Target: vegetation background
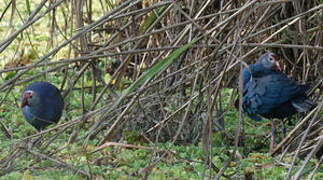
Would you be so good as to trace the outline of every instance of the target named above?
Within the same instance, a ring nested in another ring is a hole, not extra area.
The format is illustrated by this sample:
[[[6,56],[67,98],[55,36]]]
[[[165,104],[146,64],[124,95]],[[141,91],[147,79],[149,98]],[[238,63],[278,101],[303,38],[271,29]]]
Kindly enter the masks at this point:
[[[323,0],[221,0],[184,0],[180,1],[168,0],[35,0],[31,1],[1,0],[0,5],[0,126],[0,179],[229,179],[323,179],[322,163],[323,117],[322,106],[323,58]],[[272,51],[278,55],[284,72],[299,82],[311,84],[310,97],[317,103],[317,107],[306,114],[300,114],[289,119],[287,125],[288,135],[278,140],[275,155],[268,154],[270,127],[268,120],[254,122],[244,116],[232,106],[237,94],[236,85],[240,70],[246,64],[254,63],[264,51]],[[58,125],[50,127],[39,133],[23,119],[19,106],[20,91],[28,84],[37,81],[48,81],[56,85],[61,91],[65,102],[64,113]],[[42,137],[41,146],[29,148],[28,143]]]

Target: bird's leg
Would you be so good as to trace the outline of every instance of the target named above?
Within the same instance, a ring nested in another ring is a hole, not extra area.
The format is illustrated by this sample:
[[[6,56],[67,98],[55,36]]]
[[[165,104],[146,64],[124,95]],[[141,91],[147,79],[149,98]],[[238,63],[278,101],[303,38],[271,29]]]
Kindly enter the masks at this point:
[[[284,139],[286,136],[286,128],[284,124],[284,121],[282,121],[282,125],[281,129],[282,127],[282,133]]]
[[[286,128],[284,124],[284,120],[282,120],[281,128],[282,130],[282,138],[283,140],[286,136]],[[283,152],[285,148],[285,147],[283,144],[282,149]]]
[[[271,129],[271,141],[270,145],[269,152],[272,153],[274,149],[274,145],[275,137],[276,130],[273,120],[274,119],[270,119]]]

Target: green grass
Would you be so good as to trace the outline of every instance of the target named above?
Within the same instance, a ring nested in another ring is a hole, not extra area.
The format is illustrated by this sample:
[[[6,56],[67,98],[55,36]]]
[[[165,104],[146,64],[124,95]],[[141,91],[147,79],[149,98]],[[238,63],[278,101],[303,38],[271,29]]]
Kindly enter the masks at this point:
[[[107,148],[99,152],[88,155],[85,151],[90,152],[94,149],[98,139],[91,140],[84,151],[83,147],[83,139],[79,140],[57,153],[52,157],[62,160],[74,167],[86,170],[99,179],[136,179],[141,178],[145,175],[138,173],[161,156],[162,152],[155,153],[141,149]],[[225,173],[226,175],[237,172],[232,179],[243,179],[246,173],[252,173],[254,179],[285,179],[288,168],[275,164],[272,158],[268,156],[269,139],[265,140],[263,135],[269,133],[270,129],[268,120],[257,122],[245,119],[257,128],[250,127],[244,122],[244,138],[238,149],[243,158],[239,161],[235,159]],[[204,155],[201,142],[196,145],[172,145],[167,142],[157,144],[158,149],[171,151],[152,168],[148,179],[198,179],[202,178]],[[13,136],[10,141],[0,130],[0,161],[9,155],[12,150],[12,145],[27,136],[35,134],[36,130],[24,120],[19,107],[20,94],[26,84],[15,86],[0,108],[0,119],[9,129]],[[33,49],[25,39],[20,43],[15,40],[0,56],[2,69],[6,63],[14,61],[30,61],[29,64],[48,52],[49,30],[48,18],[44,18],[32,26],[33,30],[28,29],[23,35],[32,34]],[[4,175],[0,179],[8,180],[23,179],[83,179],[85,177],[66,168],[57,167],[52,161],[44,160],[30,168],[35,158],[26,153],[14,161],[16,170]],[[228,158],[229,151],[233,149],[233,139],[224,139],[221,133],[214,128],[212,143],[212,162],[219,170]],[[76,90],[64,101],[70,105],[65,109],[59,124],[63,123],[81,115],[81,92]],[[73,130],[69,129],[63,133],[51,144],[42,151],[46,153],[65,146]],[[234,134],[237,123],[237,111],[232,107],[224,117],[226,131]],[[124,135],[126,143],[151,147],[151,144],[142,143],[139,138],[140,130],[135,130]],[[51,83],[58,85],[63,81],[63,72],[49,73],[48,79]],[[232,89],[222,89],[223,101],[223,109],[228,103]],[[0,34],[4,34],[11,16],[5,16],[0,25]],[[67,58],[68,47],[65,47],[55,55],[55,59]],[[0,84],[14,76],[17,72],[1,73]],[[17,1],[17,7],[22,13],[27,14],[28,10],[24,6],[25,1]],[[24,79],[38,73],[44,68],[38,68],[23,75]],[[86,110],[90,107],[92,97],[86,91],[85,102]],[[16,30],[23,24],[16,15],[14,21],[13,30]],[[323,165],[315,175],[314,179],[323,179]],[[146,80],[148,76],[144,76],[139,84],[134,84],[126,94],[135,89]],[[312,159],[305,169],[308,170],[318,164],[317,160]],[[90,73],[85,75],[85,85],[90,87],[91,83]],[[17,47],[25,52],[19,58],[14,56]],[[64,37],[58,36],[53,40],[55,45],[63,41]],[[51,132],[43,135],[44,140],[51,138],[55,132]],[[87,128],[79,130],[79,137],[83,137],[87,132]],[[293,157],[287,157],[281,160],[285,163],[290,163]],[[35,6],[36,1],[30,1],[31,12]],[[303,160],[299,159],[294,172],[298,169]],[[57,18],[58,24],[64,24],[63,18]],[[6,92],[0,92],[0,99],[5,98]],[[174,111],[176,107],[164,107],[169,111]],[[106,104],[102,100],[97,107],[101,107]],[[72,77],[74,72],[69,70],[68,77]],[[0,3],[0,13],[5,9]],[[33,81],[45,80],[44,76]],[[81,84],[78,82],[75,87],[81,88]],[[58,16],[62,16],[61,11],[57,10]],[[152,74],[158,73],[159,69],[155,69]],[[106,58],[99,63],[105,62],[110,60]],[[21,36],[17,36],[17,40],[21,40]],[[168,57],[167,61],[172,61],[171,57]],[[178,54],[173,54],[174,59]],[[289,130],[293,127],[286,126]],[[297,118],[293,118],[294,124]],[[211,172],[207,170],[207,175]]]
[[[84,153],[81,141],[77,141],[56,154],[55,157],[61,159],[77,168],[81,168],[90,172],[94,175],[104,178],[117,179],[136,179],[144,175],[138,173],[141,169],[147,167],[151,160],[156,160],[161,153],[154,154],[150,151],[131,149],[107,148],[100,153],[88,154]],[[287,173],[288,169],[284,167],[274,164],[272,158],[268,156],[268,142],[262,138],[256,139],[254,135],[262,135],[264,131],[269,132],[270,127],[265,125],[268,121],[256,122],[246,120],[257,126],[257,130],[245,125],[245,132],[246,136],[242,145],[238,149],[242,156],[241,161],[234,160],[224,174],[231,174],[237,170],[236,179],[243,178],[246,172],[252,173],[254,178],[261,179],[284,179]],[[177,155],[169,153],[152,169],[148,179],[200,179],[203,171],[203,163],[204,157],[201,142],[197,145],[173,146],[169,143],[159,143],[158,148],[164,150],[168,149]],[[14,135],[12,140],[8,140],[3,133],[0,133],[0,159],[4,158],[10,151],[10,145],[18,140],[35,133],[35,129],[24,120],[22,116],[18,104],[20,92],[24,86],[16,86],[7,98],[4,104],[9,104],[6,106],[2,106],[0,110],[0,117]],[[32,169],[27,168],[34,159],[31,155],[26,155],[16,160],[16,168],[21,169],[5,175],[1,179],[72,179],[82,179],[82,176],[65,168],[55,168],[55,164],[51,161],[45,160],[38,164]],[[232,147],[232,142],[224,142],[220,133],[216,131],[213,134],[213,163],[217,168],[221,168],[224,162],[228,157],[228,152]],[[69,112],[64,112],[64,117],[72,118],[80,114],[80,91],[73,91],[70,100]],[[225,122],[226,130],[234,134],[236,123],[236,110],[232,108],[225,117]],[[64,146],[72,130],[68,130],[59,136],[45,151],[49,151]],[[132,138],[132,135],[136,136],[139,135],[135,131],[128,134],[126,139],[133,144],[148,146],[152,146],[140,142],[136,142],[137,138]],[[96,140],[89,142],[88,150],[91,151],[95,146]],[[318,162],[313,158],[307,168],[308,169]],[[319,179],[323,174],[320,170],[316,175],[314,179]],[[291,157],[287,157],[282,161],[287,163],[291,161]],[[94,163],[97,158],[103,158],[102,162],[98,163]],[[51,133],[44,135],[44,139],[51,138]],[[60,78],[52,78],[52,82],[59,82]],[[80,136],[84,135],[87,130],[80,130]],[[87,95],[85,101],[90,103],[91,99]],[[228,94],[231,90],[224,90],[224,94]],[[87,160],[92,165],[88,168]],[[60,123],[65,122],[62,119]],[[5,94],[1,92],[1,96]]]

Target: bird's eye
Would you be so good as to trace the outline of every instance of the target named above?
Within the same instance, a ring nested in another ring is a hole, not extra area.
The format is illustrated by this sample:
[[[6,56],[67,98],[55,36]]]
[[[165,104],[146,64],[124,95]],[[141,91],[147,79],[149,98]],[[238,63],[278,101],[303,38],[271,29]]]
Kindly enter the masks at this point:
[[[270,57],[269,59],[270,61],[274,61],[273,57]]]
[[[29,98],[32,99],[32,95],[30,95]]]

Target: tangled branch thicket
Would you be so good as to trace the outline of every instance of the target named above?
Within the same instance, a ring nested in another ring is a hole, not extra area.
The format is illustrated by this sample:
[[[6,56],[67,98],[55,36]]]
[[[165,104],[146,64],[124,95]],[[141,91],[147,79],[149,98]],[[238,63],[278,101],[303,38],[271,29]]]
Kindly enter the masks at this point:
[[[77,117],[65,116],[57,126],[26,138],[27,139],[37,138],[42,134],[57,130],[55,136],[42,142],[44,146],[54,142],[60,133],[70,134],[70,142],[74,141],[82,142],[85,146],[90,141],[96,142],[98,146],[104,146],[108,142],[122,141],[127,138],[127,133],[135,130],[140,133],[138,137],[149,143],[170,141],[177,144],[188,143],[197,143],[202,139],[206,153],[211,144],[210,135],[224,129],[224,119],[232,105],[237,93],[236,89],[230,92],[229,96],[223,97],[223,92],[228,88],[235,88],[242,63],[254,63],[263,51],[271,51],[277,54],[284,67],[284,72],[301,83],[311,83],[310,97],[317,103],[316,108],[301,119],[298,124],[277,148],[283,145],[287,146],[284,152],[294,153],[295,157],[310,155],[309,158],[322,149],[323,130],[322,125],[323,39],[323,4],[315,0],[304,0],[294,1],[288,0],[266,1],[255,0],[195,1],[191,0],[179,1],[143,1],[137,0],[120,1],[116,4],[103,5],[101,1],[68,1],[60,0],[48,2],[44,0],[34,8],[28,18],[21,17],[22,26],[14,27],[11,23],[8,27],[9,34],[0,41],[0,54],[15,49],[18,53],[23,51],[24,45],[34,49],[37,44],[33,31],[33,26],[44,18],[51,21],[46,54],[34,56],[35,60],[26,62],[18,58],[6,59],[5,68],[0,71],[3,82],[0,86],[1,94],[0,105],[4,106],[11,91],[22,84],[54,76],[62,76],[59,86],[63,93],[66,113],[71,110],[71,93],[80,90],[82,107]],[[16,170],[11,164],[26,151],[36,159],[32,163],[37,164],[43,159],[49,159],[61,166],[69,168],[89,177],[89,172],[74,167],[52,157],[63,148],[39,152],[26,148],[13,148],[1,162],[0,175]],[[171,53],[196,38],[202,38],[182,53],[168,66],[154,76],[150,76],[136,88],[123,96],[122,92],[158,62],[164,61]],[[239,140],[233,134],[224,130],[224,138],[234,144]],[[5,124],[1,123],[3,131],[10,135]],[[302,177],[302,168],[293,177]],[[4,17],[10,11],[2,11],[0,18]],[[90,104],[85,103],[85,97],[91,97]],[[86,134],[78,135],[79,130],[86,130]],[[222,104],[224,98],[229,98],[228,104]],[[224,173],[222,168],[218,173],[219,178]],[[117,101],[119,102],[115,108],[111,109]],[[293,160],[290,170],[296,164]],[[207,154],[206,160],[213,155]],[[241,128],[238,122],[237,130]],[[108,73],[110,78],[105,78]]]

